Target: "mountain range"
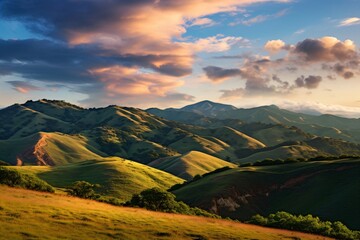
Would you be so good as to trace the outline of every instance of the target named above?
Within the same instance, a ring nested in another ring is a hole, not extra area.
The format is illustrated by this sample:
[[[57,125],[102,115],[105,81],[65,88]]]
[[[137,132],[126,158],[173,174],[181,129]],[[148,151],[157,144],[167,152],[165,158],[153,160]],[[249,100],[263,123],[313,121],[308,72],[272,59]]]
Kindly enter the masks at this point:
[[[350,198],[360,199],[359,193],[352,190],[359,186],[360,126],[360,119],[350,119],[329,115],[316,116],[288,111],[273,105],[247,109],[240,109],[233,106],[206,101],[179,108],[162,109],[153,108],[145,110],[135,108],[112,105],[104,108],[83,108],[63,101],[42,99],[38,101],[29,101],[23,104],[16,104],[0,110],[0,162],[19,167],[20,171],[30,172],[58,188],[65,188],[77,180],[84,180],[102,185],[97,191],[108,196],[113,196],[125,201],[134,194],[148,188],[155,187],[165,190],[175,185],[179,186],[173,192],[181,200],[191,205],[201,207],[221,215],[244,220],[257,213],[266,214],[283,209],[295,213],[311,213],[333,220],[341,220],[356,229],[360,229],[358,220],[360,216],[350,216],[359,209]],[[339,206],[349,206],[353,204],[351,209],[338,212]],[[301,203],[296,202],[300,195],[305,200]]]

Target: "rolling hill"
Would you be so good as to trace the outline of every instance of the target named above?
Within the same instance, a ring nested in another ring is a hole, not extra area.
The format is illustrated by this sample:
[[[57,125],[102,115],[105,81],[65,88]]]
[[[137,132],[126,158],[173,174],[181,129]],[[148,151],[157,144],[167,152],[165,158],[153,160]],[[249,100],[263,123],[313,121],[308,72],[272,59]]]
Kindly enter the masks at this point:
[[[0,150],[3,160],[13,165],[63,165],[69,163],[83,161],[89,159],[100,159],[104,154],[90,145],[88,139],[80,135],[74,136],[55,132],[51,133],[39,132],[26,137],[7,140],[0,140]]]
[[[146,189],[156,187],[165,190],[178,183],[182,183],[184,180],[170,174],[142,164],[124,159],[114,158],[106,158],[95,160],[89,160],[55,167],[39,166],[32,166],[16,167],[16,169],[20,171],[33,173],[53,186],[59,188],[65,188],[70,186],[76,181],[87,181],[101,186],[96,190],[100,193],[106,196],[113,196],[125,201],[129,200],[132,195],[140,192]]]
[[[218,119],[226,117],[230,112],[242,110],[231,106],[212,103],[208,101],[203,102],[179,109],[171,109],[183,122],[171,121],[151,114],[140,109],[116,106],[112,105],[108,107],[85,109],[63,101],[41,99],[37,101],[29,101],[23,104],[16,104],[4,109],[0,110],[0,151],[3,160],[13,165],[29,164],[36,165],[57,165],[110,156],[115,156],[128,159],[147,164],[157,159],[162,158],[182,155],[192,151],[199,151],[227,161],[238,162],[245,162],[241,160],[254,154],[251,161],[265,157],[264,152],[267,151],[271,158],[306,158],[318,155],[359,155],[358,145],[343,143],[338,146],[322,141],[317,143],[313,140],[315,136],[305,132],[297,127],[271,123],[261,123],[259,116],[270,116],[280,122],[287,118],[292,124],[298,114],[279,109],[274,106],[246,110],[249,114],[245,120],[260,121],[255,123],[247,123],[238,119]],[[297,146],[298,150],[294,151],[293,141],[305,142],[309,147]],[[337,118],[333,121],[340,125],[342,118]],[[197,121],[191,123],[192,116],[198,116]],[[274,147],[278,147],[282,148],[274,151]],[[201,115],[208,111],[207,116]],[[196,114],[194,109],[200,109]],[[190,115],[190,120],[184,120]],[[340,141],[328,139],[333,142]]]
[[[94,201],[77,198],[37,192],[0,186],[0,194],[1,198],[0,205],[0,239],[82,239],[122,239],[126,240],[135,239],[229,239],[292,239],[329,239],[324,237],[308,234],[277,229],[273,229],[223,220],[174,214],[154,212],[136,208],[117,207]]]
[[[164,171],[172,174],[186,180],[190,180],[196,175],[202,175],[220,168],[227,167],[235,167],[236,165],[217,158],[201,152],[191,151],[183,155],[158,159],[153,161],[148,164],[150,166]]]
[[[248,219],[255,214],[267,215],[279,211],[286,211],[295,214],[312,214],[326,220],[340,220],[352,229],[360,230],[360,209],[357,202],[360,197],[360,192],[355,189],[360,189],[359,175],[360,171],[360,160],[344,159],[344,160],[297,163],[269,166],[237,168],[209,175],[182,187],[174,192],[178,199],[194,206],[198,206],[223,216],[227,216],[243,220]]]

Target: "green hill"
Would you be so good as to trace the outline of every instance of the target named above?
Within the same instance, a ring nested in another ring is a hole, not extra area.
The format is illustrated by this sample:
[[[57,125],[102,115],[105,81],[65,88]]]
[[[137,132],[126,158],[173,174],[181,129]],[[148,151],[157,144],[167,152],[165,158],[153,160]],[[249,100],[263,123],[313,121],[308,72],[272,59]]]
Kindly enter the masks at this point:
[[[181,156],[163,158],[150,162],[148,165],[153,167],[170,173],[186,180],[190,180],[196,175],[202,175],[209,172],[213,171],[219,168],[227,167],[234,167],[237,165],[222,160],[204,153],[196,151],[192,151],[188,153]]]
[[[37,192],[0,186],[0,235],[0,239],[92,239],[121,239],[125,240],[138,239],[172,239],[176,240],[185,239],[261,239],[271,240],[296,238],[301,239],[328,239],[319,236],[277,229],[273,229],[221,220],[208,218],[156,212],[135,208],[118,207],[94,201],[77,198]]]
[[[69,163],[82,161],[90,159],[101,159],[100,155],[105,155],[97,150],[89,144],[89,140],[85,137],[78,135],[77,136],[60,133],[48,133],[40,132],[26,137],[7,140],[0,140],[0,151],[5,161],[13,165],[61,165]]]
[[[171,187],[172,185],[183,182],[183,180],[170,174],[142,164],[127,160],[118,158],[106,158],[99,160],[89,160],[62,166],[50,167],[35,166],[19,167],[13,167],[20,171],[34,173],[40,178],[44,180],[54,187],[63,188],[70,186],[76,181],[82,180],[101,185],[98,191],[107,196],[114,196],[124,200],[129,200],[133,194],[141,192],[142,190],[154,187],[158,187],[165,190]]]
[[[296,214],[312,214],[326,220],[339,221],[356,230],[360,230],[360,206],[357,202],[360,197],[360,192],[356,190],[360,188],[359,176],[360,170],[360,160],[345,160],[334,161],[308,162],[301,163],[256,167],[237,168],[206,176],[179,189],[174,192],[177,198],[193,206],[198,206],[223,216],[228,216],[243,220],[247,219],[256,214],[266,215],[279,211],[284,211]]]
[[[319,156],[319,152],[315,149],[309,146],[299,143],[301,144],[297,144],[286,146],[280,146],[274,149],[270,148],[269,149],[268,151],[261,151],[244,158],[242,158],[236,161],[238,163],[253,163],[259,161],[261,161],[267,159],[274,159],[272,160],[280,159],[284,160],[289,159],[306,159],[315,157]]]

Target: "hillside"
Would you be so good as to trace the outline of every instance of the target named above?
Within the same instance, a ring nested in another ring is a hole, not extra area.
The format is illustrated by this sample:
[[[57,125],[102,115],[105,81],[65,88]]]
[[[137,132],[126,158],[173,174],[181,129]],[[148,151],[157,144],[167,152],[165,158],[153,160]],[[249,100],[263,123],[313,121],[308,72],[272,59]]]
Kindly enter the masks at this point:
[[[312,214],[326,220],[338,220],[355,230],[360,230],[360,208],[357,202],[360,197],[360,192],[354,189],[360,189],[359,175],[360,169],[360,160],[345,160],[298,163],[257,167],[236,168],[210,175],[189,184],[179,189],[174,192],[178,199],[194,206],[198,206],[212,211],[223,216],[228,216],[244,220],[258,213],[264,215],[280,211],[286,211],[295,214]]]
[[[55,132],[51,133],[40,132],[26,137],[7,140],[0,140],[0,151],[3,157],[3,160],[13,165],[63,165],[68,163],[84,161],[88,159],[100,159],[104,154],[90,145],[89,146],[89,141],[86,137],[78,135],[78,136],[64,134]]]
[[[141,209],[117,207],[93,201],[58,195],[35,192],[27,190],[17,189],[0,186],[0,235],[0,239],[32,239],[36,238],[47,239],[159,239],[265,239],[327,239],[327,238],[308,234],[267,228],[221,220],[210,219],[199,217],[153,212]],[[61,231],[58,230],[61,225]]]
[[[227,167],[235,167],[236,165],[217,158],[204,153],[195,151],[190,152],[180,156],[171,157],[163,158],[153,161],[148,164],[150,166],[164,171],[172,174],[186,180],[190,180],[196,175],[202,175],[209,172],[213,171],[219,168]]]
[[[266,159],[274,159],[272,160],[280,159],[284,160],[289,159],[301,159],[302,161],[311,158],[322,156],[360,156],[360,144],[352,143],[337,139],[327,138],[315,137],[309,140],[301,141],[293,141],[285,142],[281,144],[275,146],[258,149],[251,151],[246,152],[248,153],[234,162],[240,163],[244,163],[260,161]]]
[[[96,184],[101,184],[97,191],[106,196],[113,196],[123,200],[129,200],[132,195],[140,192],[146,189],[156,187],[165,190],[171,187],[172,185],[183,182],[183,180],[170,174],[142,164],[124,159],[116,158],[103,158],[105,159],[93,160],[89,160],[81,162],[54,167],[33,166],[21,167],[14,167],[20,171],[33,173],[50,184],[55,187],[62,188],[68,187],[76,181],[84,180]]]

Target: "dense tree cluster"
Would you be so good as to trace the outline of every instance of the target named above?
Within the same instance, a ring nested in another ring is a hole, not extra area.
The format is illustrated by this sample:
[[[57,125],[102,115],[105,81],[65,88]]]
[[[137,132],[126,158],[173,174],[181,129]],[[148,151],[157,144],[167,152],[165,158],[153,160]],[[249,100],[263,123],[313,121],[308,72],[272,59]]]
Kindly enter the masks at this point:
[[[125,204],[127,206],[138,207],[145,208],[149,210],[165,212],[182,214],[191,215],[203,216],[215,218],[221,218],[218,216],[201,209],[191,207],[184,203],[180,201],[176,201],[175,197],[172,193],[164,191],[158,188],[153,188],[142,191],[140,194],[133,195],[132,199]]]

